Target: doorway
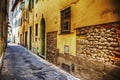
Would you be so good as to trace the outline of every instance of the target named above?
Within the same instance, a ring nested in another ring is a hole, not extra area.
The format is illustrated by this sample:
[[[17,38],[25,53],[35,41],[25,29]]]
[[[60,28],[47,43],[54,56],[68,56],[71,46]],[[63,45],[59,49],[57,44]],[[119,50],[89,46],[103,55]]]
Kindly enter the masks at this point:
[[[25,42],[24,33],[23,31],[23,39],[22,46],[25,46]]]
[[[22,34],[20,34],[20,45],[22,45]]]
[[[27,44],[27,32],[25,32],[25,47],[27,48],[28,47]]]
[[[32,27],[30,27],[29,30],[30,31],[29,34],[29,48],[31,51],[32,44],[31,46],[32,40]]]
[[[45,56],[45,20],[46,19],[42,18],[40,24],[40,52],[42,56]]]

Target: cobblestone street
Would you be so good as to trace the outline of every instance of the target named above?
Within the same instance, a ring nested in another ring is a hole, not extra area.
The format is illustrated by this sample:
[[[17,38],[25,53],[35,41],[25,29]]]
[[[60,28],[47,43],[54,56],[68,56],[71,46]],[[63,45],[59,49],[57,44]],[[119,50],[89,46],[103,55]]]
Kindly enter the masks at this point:
[[[42,59],[36,55],[26,49],[21,46],[13,44],[9,44],[4,57],[3,66],[0,78],[0,80],[80,80],[67,73],[55,66]]]

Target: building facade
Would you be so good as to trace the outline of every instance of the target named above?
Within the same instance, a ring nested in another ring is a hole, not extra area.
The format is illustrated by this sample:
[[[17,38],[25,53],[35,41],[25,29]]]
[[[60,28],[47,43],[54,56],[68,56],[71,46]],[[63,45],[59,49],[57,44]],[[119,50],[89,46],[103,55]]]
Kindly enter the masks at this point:
[[[12,39],[13,41],[12,37],[13,39],[12,31],[12,27],[10,26],[8,26],[8,30],[7,41],[8,43],[12,43],[13,42]]]
[[[11,24],[13,28],[13,42],[17,44],[19,43],[19,34],[18,36],[19,32],[18,34],[19,27],[21,26],[21,19],[22,13],[22,9],[24,5],[25,4],[21,1],[23,0],[11,0],[11,4],[12,2],[11,6],[12,6],[10,10],[11,10],[12,16],[11,14],[12,18],[11,16],[12,22]]]
[[[20,30],[18,30],[19,40],[18,44],[19,43],[37,54],[41,57],[58,66],[68,72],[84,80],[99,80],[103,79],[108,80],[110,79],[117,80],[120,78],[118,74],[120,73],[119,68],[119,61],[120,56],[119,53],[120,47],[119,43],[120,33],[120,13],[119,4],[118,6],[119,1],[117,0],[98,0],[100,1],[94,0],[24,0],[21,2],[26,2],[24,7],[22,11],[22,23],[20,27]]]
[[[9,3],[8,5],[9,1],[10,0],[1,0],[0,7],[0,70],[2,66],[2,63],[4,52],[7,46],[7,37],[8,23],[8,9]],[[7,5],[4,5],[5,4]]]

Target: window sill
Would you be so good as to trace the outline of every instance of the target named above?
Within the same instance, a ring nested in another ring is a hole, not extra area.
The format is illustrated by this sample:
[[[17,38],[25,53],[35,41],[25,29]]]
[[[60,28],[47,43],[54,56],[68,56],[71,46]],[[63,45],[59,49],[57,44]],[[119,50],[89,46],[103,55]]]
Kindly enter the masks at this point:
[[[58,35],[62,35],[73,34],[73,32],[62,32]]]

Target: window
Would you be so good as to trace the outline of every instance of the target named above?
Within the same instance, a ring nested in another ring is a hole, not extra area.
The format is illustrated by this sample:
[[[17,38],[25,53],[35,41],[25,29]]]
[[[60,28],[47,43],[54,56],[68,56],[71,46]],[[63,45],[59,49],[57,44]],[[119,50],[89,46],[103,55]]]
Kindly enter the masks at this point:
[[[38,24],[36,24],[35,29],[35,35],[38,36]]]
[[[27,8],[26,13],[26,18],[28,18],[29,17],[29,13]]]
[[[29,0],[29,12],[33,7],[34,9],[34,0]]]
[[[18,33],[18,38],[19,36],[19,31]]]
[[[38,3],[38,0],[36,0],[36,3]]]
[[[68,72],[70,72],[70,66],[66,64],[62,63],[62,69],[63,69]]]
[[[21,26],[21,17],[19,20],[19,26]]]
[[[29,0],[29,12],[31,9],[31,0]]]
[[[34,8],[34,0],[32,0],[31,4],[32,2],[32,8]]]
[[[19,25],[22,25],[22,16],[21,19],[21,24]]]
[[[25,20],[25,11],[22,16],[23,16],[23,23]]]
[[[70,7],[62,11],[61,12],[61,33],[63,34],[70,33],[70,29],[71,19],[71,8]]]
[[[71,68],[72,72],[75,72],[75,64],[71,64]]]

